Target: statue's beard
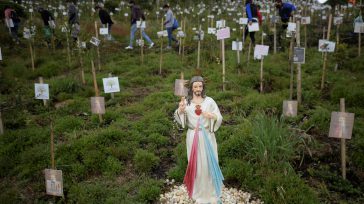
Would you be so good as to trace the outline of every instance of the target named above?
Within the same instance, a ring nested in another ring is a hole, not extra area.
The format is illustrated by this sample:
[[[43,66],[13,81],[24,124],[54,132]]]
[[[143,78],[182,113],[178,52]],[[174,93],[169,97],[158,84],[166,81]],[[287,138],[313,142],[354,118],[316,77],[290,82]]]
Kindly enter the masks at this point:
[[[195,90],[194,95],[200,97],[202,94],[202,92],[200,91],[196,91]]]

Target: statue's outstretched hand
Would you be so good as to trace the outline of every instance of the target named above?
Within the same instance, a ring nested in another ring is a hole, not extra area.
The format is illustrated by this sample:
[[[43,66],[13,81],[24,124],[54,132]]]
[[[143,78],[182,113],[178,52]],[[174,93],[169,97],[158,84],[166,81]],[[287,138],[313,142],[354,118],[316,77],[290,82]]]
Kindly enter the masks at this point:
[[[185,97],[182,97],[180,103],[179,102],[179,107],[178,111],[180,114],[185,112],[186,104],[184,98]]]

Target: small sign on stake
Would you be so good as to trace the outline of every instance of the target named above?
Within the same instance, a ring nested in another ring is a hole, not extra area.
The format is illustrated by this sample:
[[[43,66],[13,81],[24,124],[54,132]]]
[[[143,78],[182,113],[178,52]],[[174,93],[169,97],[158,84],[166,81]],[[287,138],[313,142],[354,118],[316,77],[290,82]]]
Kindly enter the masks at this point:
[[[30,39],[31,38],[31,34],[30,29],[29,29],[25,27],[24,28],[23,33],[23,37],[26,39]]]
[[[298,47],[294,47],[293,59],[293,63],[300,64],[304,64],[305,62],[305,48]]]
[[[227,28],[223,28],[219,30],[217,30],[216,37],[217,35],[217,40],[221,40],[225,39],[230,38],[230,29],[228,26]]]
[[[91,97],[91,109],[93,114],[105,114],[105,104],[104,97]]]
[[[158,39],[159,38],[164,37],[168,37],[168,33],[167,30],[165,30],[157,32]]]
[[[208,34],[210,34],[215,35],[216,33],[216,28],[213,28],[209,27],[208,30]]]
[[[332,112],[331,116],[330,129],[329,133],[329,137],[335,138],[346,139],[351,139],[353,126],[354,122],[354,113],[340,112]]]
[[[180,79],[176,79],[175,82],[174,93],[175,95],[180,97],[184,97],[188,95],[188,90],[185,86],[185,85],[187,82],[187,80]]]
[[[355,25],[354,29],[354,33],[364,33],[364,23],[360,23],[356,22]]]
[[[141,28],[145,29],[146,27],[146,22],[144,21],[138,21],[136,22],[137,28]]]
[[[96,46],[99,46],[100,42],[100,40],[98,38],[94,37],[92,37],[90,41],[90,43]]]
[[[44,171],[45,175],[46,191],[46,192],[48,195],[59,196],[63,196],[63,180],[62,171],[60,170],[49,169],[45,169]]]
[[[262,59],[263,56],[267,56],[268,55],[269,47],[270,46],[260,45],[256,45],[254,51],[254,59],[258,59],[258,60]]]
[[[1,46],[0,48],[0,61],[4,60],[3,59],[2,57]]]
[[[340,17],[334,17],[333,21],[334,25],[339,25],[343,23],[343,17],[339,16]]]
[[[100,35],[108,35],[108,28],[100,28],[100,32],[99,30]]]
[[[252,25],[248,24],[248,31],[251,32],[255,32],[259,31],[259,23],[253,22],[255,23],[250,24]]]
[[[311,17],[307,16],[309,17],[302,17],[301,19],[301,23],[302,25],[306,25],[311,24]]]
[[[297,101],[285,100],[283,103],[283,115],[289,117],[296,117],[297,115],[297,111],[298,103]]]
[[[329,41],[328,40],[320,39],[319,42],[319,52],[334,52],[335,50],[335,42]]]
[[[242,25],[247,25],[248,23],[248,18],[239,18],[239,24]]]
[[[236,50],[242,51],[242,46],[243,48],[242,43],[241,41],[233,41],[232,44],[232,50],[234,51],[238,51]]]
[[[38,99],[45,100],[49,100],[49,86],[50,85],[46,84],[35,83],[35,98]]]
[[[118,77],[110,77],[108,78],[103,78],[103,82],[104,90],[105,93],[111,93],[120,92],[120,89]]]

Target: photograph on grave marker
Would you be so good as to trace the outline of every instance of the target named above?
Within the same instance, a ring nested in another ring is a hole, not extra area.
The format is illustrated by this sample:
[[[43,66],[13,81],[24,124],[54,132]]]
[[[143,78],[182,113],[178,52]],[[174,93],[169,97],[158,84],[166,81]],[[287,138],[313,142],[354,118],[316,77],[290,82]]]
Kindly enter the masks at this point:
[[[62,26],[61,28],[61,32],[65,32],[63,33],[68,32],[67,27],[66,26]]]
[[[177,33],[177,37],[180,38],[184,38],[185,37],[185,33],[181,30],[180,29]]]
[[[103,82],[104,92],[107,93],[111,93],[120,92],[120,89],[118,77],[110,77],[108,78],[103,78]]]
[[[208,34],[212,34],[215,35],[216,33],[216,28],[208,28]]]
[[[283,115],[289,117],[296,117],[297,115],[297,111],[298,103],[297,101],[293,101],[285,100],[283,103]]]
[[[44,169],[46,188],[46,192],[48,195],[59,196],[63,196],[63,178],[62,171],[60,170],[48,169]]]
[[[301,19],[301,23],[302,25],[306,25],[311,24],[311,17],[302,17]]]
[[[157,35],[159,38],[164,37],[168,37],[168,34],[167,30],[162,30],[164,31],[159,31],[158,30]]]
[[[360,23],[356,22],[355,25],[354,29],[354,33],[364,33],[364,23]]]
[[[266,56],[268,55],[269,47],[270,46],[260,45],[256,45],[254,51],[254,59],[258,59],[258,60],[262,59],[262,56]]]
[[[146,27],[146,21],[138,21],[136,22],[137,28],[141,28],[145,29]]]
[[[104,97],[91,97],[91,110],[93,114],[105,114],[105,104]]]
[[[296,32],[296,23],[293,23],[289,22],[288,24],[287,31],[292,32]]]
[[[331,115],[330,129],[329,133],[329,137],[335,138],[350,139],[351,139],[354,122],[354,113],[338,112],[332,112]]]
[[[304,64],[305,62],[305,48],[298,47],[294,47],[294,49],[293,62],[299,64]]]
[[[226,24],[225,20],[218,20],[220,21],[216,21],[216,28],[218,29],[223,28],[227,25],[224,24]]]
[[[29,28],[24,27],[23,32],[23,37],[26,39],[30,39],[31,37],[31,32]]]
[[[319,52],[334,52],[335,50],[335,45],[336,43],[331,41],[325,40],[320,39],[319,42]]]
[[[38,99],[49,100],[49,86],[50,85],[46,84],[35,83],[34,88],[35,86],[35,98]]]
[[[333,22],[334,25],[339,25],[343,23],[343,17],[334,17]]]
[[[96,46],[99,46],[100,42],[100,40],[98,38],[94,37],[92,37],[90,41],[90,43]]]
[[[247,25],[248,23],[248,18],[239,18],[239,24],[243,25]]]

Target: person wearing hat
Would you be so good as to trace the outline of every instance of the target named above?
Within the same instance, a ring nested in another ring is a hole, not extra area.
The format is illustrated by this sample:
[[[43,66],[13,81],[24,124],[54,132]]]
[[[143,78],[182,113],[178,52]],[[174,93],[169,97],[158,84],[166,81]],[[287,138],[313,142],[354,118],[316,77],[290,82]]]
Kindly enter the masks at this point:
[[[108,26],[108,40],[112,40],[111,32],[111,28],[113,24],[113,22],[108,12],[103,8],[103,4],[99,4],[95,6],[95,11],[98,12],[100,20],[104,27]]]

